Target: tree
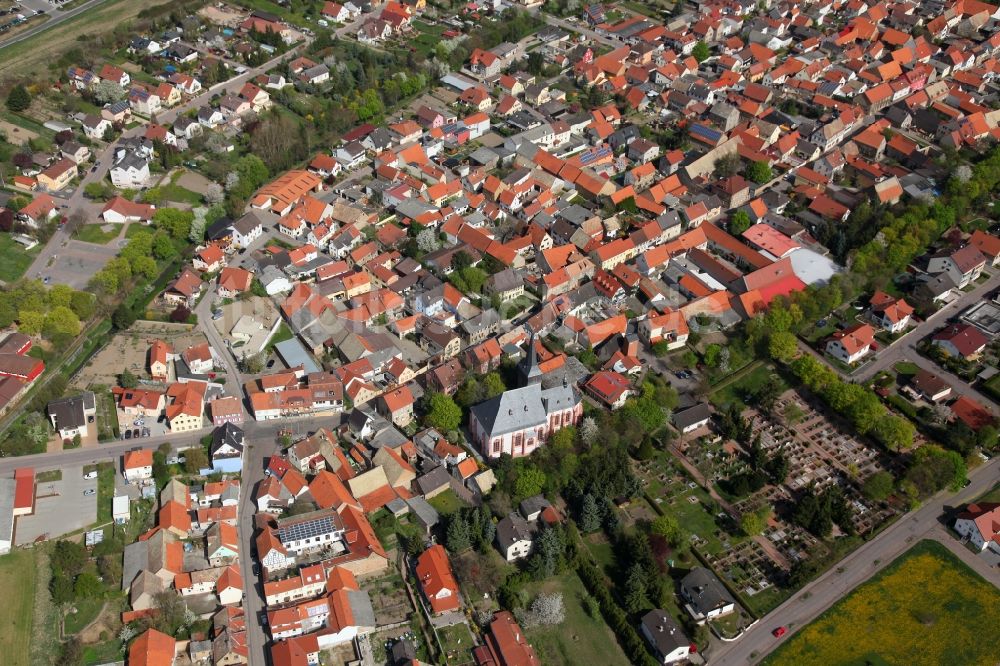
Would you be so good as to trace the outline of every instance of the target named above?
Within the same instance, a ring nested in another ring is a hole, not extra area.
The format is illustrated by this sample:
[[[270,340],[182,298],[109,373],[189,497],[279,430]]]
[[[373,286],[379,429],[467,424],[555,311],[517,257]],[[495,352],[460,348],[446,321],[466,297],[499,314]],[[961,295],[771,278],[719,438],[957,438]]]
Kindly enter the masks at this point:
[[[588,493],[583,496],[578,525],[583,532],[593,532],[600,528],[601,522],[601,512],[593,495]]]
[[[180,596],[173,589],[167,589],[155,594],[153,598],[153,607],[158,611],[154,617],[152,626],[158,630],[170,636],[175,636],[184,625],[187,608]]]
[[[590,416],[586,416],[580,423],[579,432],[580,441],[588,446],[594,443],[599,434],[599,428],[594,418]]]
[[[728,225],[730,234],[734,236],[740,236],[753,224],[747,212],[741,209],[736,211],[731,217]]]
[[[891,473],[886,471],[880,471],[871,475],[863,482],[861,490],[864,496],[868,499],[874,501],[883,501],[892,493],[894,486],[894,479]]]
[[[899,451],[909,449],[913,444],[915,433],[915,427],[908,419],[892,414],[884,414],[875,425],[875,437],[892,451]]]
[[[768,342],[768,353],[772,359],[785,363],[790,362],[797,352],[797,341],[795,335],[787,331],[779,331],[772,333]]]
[[[554,593],[552,594],[541,594],[532,602],[531,609],[531,615],[536,622],[541,625],[557,625],[562,623],[565,618],[565,612],[562,593]]]
[[[31,104],[32,100],[30,95],[24,85],[18,84],[11,89],[6,100],[6,105],[12,112],[20,112],[26,110]]]
[[[636,614],[644,610],[649,606],[649,602],[647,598],[646,576],[645,572],[640,564],[636,563],[630,567],[626,578],[624,600],[625,610],[631,614]]]
[[[432,229],[428,228],[421,231],[417,234],[416,239],[417,246],[420,251],[426,253],[432,252],[438,249],[439,243],[436,232]]]
[[[462,410],[448,394],[434,392],[428,397],[428,411],[425,420],[429,425],[436,428],[440,431],[445,432],[458,429],[462,416]]]
[[[766,161],[760,160],[752,163],[747,169],[746,173],[748,179],[758,184],[762,184],[771,180],[773,176],[771,167]]]
[[[153,223],[157,229],[164,229],[173,239],[187,239],[190,233],[191,226],[194,216],[192,212],[169,208],[158,208],[153,216]]]
[[[538,468],[533,466],[525,466],[520,469],[513,487],[515,499],[522,500],[540,494],[545,486],[546,480],[546,476],[544,472]]]
[[[656,518],[652,523],[650,527],[650,532],[655,535],[662,537],[670,544],[675,547],[679,546],[683,541],[685,537],[684,531],[676,517],[670,514],[665,514]]]
[[[471,547],[471,538],[469,524],[460,513],[456,513],[451,516],[448,522],[446,533],[445,545],[450,552],[455,553],[463,552]]]
[[[641,461],[648,460],[652,458],[655,452],[650,436],[645,436],[636,451],[634,456],[636,460]]]
[[[93,574],[88,572],[84,572],[77,576],[74,586],[74,594],[77,599],[87,599],[98,598],[103,595],[104,588],[100,580]]]
[[[45,315],[41,311],[27,310],[19,310],[17,318],[19,331],[27,335],[32,336],[40,334],[43,328]]]
[[[482,389],[483,400],[488,400],[502,394],[507,390],[503,380],[498,372],[492,371],[483,378]]]
[[[136,313],[129,307],[125,303],[121,303],[116,309],[112,316],[112,321],[115,327],[121,331],[127,330],[136,321],[137,317]]]
[[[200,447],[185,449],[184,454],[185,459],[184,464],[185,471],[189,474],[198,474],[203,469],[209,467],[209,461],[204,449]]]
[[[49,586],[50,595],[54,603],[59,604],[65,604],[73,601],[75,592],[73,582],[70,578],[63,574],[56,574],[50,579]]]
[[[70,299],[69,307],[77,316],[81,321],[85,321],[89,319],[93,316],[95,307],[95,299],[93,295],[87,292],[81,291],[74,291]]]
[[[57,662],[55,662],[56,666],[76,666],[81,663],[84,663],[83,656],[83,648],[80,639],[76,636],[71,636],[62,644]]]
[[[158,233],[153,239],[152,250],[155,257],[159,260],[166,260],[171,258],[176,255],[177,251],[173,243],[169,237],[162,233]]]
[[[175,309],[170,314],[170,321],[177,323],[183,323],[187,322],[191,315],[191,310],[185,305],[182,303],[177,305]]]
[[[82,572],[87,560],[87,553],[85,547],[78,543],[65,540],[58,540],[55,545],[49,559],[54,572],[72,579]]]
[[[244,371],[250,374],[257,374],[263,371],[266,360],[266,356],[261,352],[250,356],[242,358],[242,363]]]
[[[738,153],[733,152],[722,156],[717,159],[714,164],[714,175],[718,178],[725,178],[734,175],[740,167],[740,158]]]
[[[706,60],[710,55],[710,50],[708,44],[703,41],[697,42],[692,51],[692,56],[700,63]]]
[[[125,91],[121,85],[112,81],[101,81],[94,85],[91,91],[95,101],[101,106],[121,100],[125,97]]]
[[[762,533],[766,527],[767,523],[772,511],[770,506],[765,505],[754,511],[749,511],[743,514],[740,519],[740,527],[744,534],[750,537],[758,535]]]
[[[48,338],[60,346],[67,344],[80,332],[81,324],[76,314],[69,308],[65,306],[58,306],[51,309],[44,317],[42,332]]]
[[[223,186],[213,182],[206,189],[204,195],[204,199],[207,204],[212,205],[222,203],[225,197],[225,192]]]

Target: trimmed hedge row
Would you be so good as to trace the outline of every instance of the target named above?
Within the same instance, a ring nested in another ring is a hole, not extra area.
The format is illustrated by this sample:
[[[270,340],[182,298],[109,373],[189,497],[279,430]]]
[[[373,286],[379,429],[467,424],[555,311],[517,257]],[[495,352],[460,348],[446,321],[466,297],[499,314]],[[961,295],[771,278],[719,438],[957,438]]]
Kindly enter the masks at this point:
[[[591,562],[581,557],[577,569],[577,573],[590,593],[598,602],[602,614],[616,636],[619,643],[625,652],[637,666],[658,666],[658,662],[649,654],[645,642],[627,616],[611,595],[603,576]]]

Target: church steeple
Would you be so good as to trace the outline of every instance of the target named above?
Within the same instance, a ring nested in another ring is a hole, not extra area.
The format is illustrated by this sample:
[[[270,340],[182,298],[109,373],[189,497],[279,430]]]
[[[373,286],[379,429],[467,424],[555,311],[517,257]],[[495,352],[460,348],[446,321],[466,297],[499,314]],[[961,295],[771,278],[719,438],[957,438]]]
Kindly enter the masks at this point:
[[[539,363],[536,347],[535,334],[533,330],[531,330],[528,344],[528,348],[524,357],[518,364],[518,375],[522,385],[525,386],[542,382],[543,372]]]

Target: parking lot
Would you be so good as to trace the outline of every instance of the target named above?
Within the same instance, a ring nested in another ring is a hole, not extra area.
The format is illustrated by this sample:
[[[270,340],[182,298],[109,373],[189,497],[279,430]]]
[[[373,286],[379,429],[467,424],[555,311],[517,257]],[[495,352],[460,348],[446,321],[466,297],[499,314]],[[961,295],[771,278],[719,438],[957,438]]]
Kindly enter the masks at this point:
[[[97,520],[97,479],[83,479],[83,468],[78,466],[62,469],[62,480],[47,482],[39,482],[36,489],[35,511],[33,515],[18,517],[15,528],[15,545],[22,545],[30,543],[41,537],[52,539],[88,526]],[[83,494],[89,490],[95,491],[89,495]]]
[[[76,289],[85,289],[93,275],[105,266],[116,254],[118,250],[114,245],[102,246],[70,240],[64,246],[59,248],[53,261],[41,271],[40,275],[28,277],[48,277],[53,284],[66,284]]]

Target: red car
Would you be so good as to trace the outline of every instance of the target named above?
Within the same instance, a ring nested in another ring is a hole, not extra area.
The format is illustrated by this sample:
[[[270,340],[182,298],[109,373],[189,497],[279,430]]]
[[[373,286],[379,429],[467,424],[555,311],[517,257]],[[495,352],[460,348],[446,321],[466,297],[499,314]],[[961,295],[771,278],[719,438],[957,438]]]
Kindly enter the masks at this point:
[[[773,630],[772,633],[774,637],[779,638],[787,633],[787,627],[781,626]]]

